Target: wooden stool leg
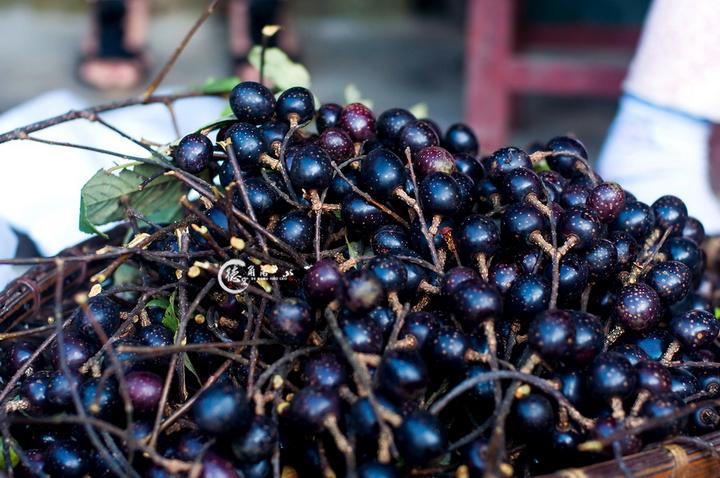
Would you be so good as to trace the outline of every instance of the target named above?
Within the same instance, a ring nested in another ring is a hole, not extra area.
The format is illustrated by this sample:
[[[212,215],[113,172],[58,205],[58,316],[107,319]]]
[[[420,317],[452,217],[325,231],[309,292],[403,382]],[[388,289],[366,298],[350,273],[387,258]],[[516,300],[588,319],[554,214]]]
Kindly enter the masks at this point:
[[[483,152],[488,153],[505,144],[509,132],[511,117],[511,98],[512,92],[505,77],[505,73],[513,52],[513,42],[516,0],[469,0],[465,52],[465,109],[465,120],[478,136]]]

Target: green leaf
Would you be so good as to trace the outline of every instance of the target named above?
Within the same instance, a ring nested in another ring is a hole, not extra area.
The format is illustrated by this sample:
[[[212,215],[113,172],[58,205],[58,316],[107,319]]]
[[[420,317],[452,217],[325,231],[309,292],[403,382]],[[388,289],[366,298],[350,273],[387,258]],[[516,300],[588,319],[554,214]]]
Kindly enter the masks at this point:
[[[361,241],[351,242],[348,239],[346,234],[345,239],[348,249],[348,253],[351,258],[360,257],[363,246]]]
[[[179,326],[179,321],[175,309],[175,303],[176,293],[177,292],[173,291],[169,298],[167,306],[162,320],[162,324],[173,332],[174,335],[177,331]]]
[[[4,453],[5,441],[0,439],[0,469],[6,469],[5,458],[5,451]],[[14,468],[20,461],[19,457],[13,448],[11,447],[9,451],[11,466]]]
[[[187,353],[183,353],[183,361],[185,368],[186,368],[194,375],[200,385],[202,382],[192,363],[189,358]]]
[[[136,283],[139,276],[139,272],[137,268],[131,265],[127,264],[121,264],[118,268],[113,275],[114,285],[129,284]]]
[[[416,118],[420,119],[427,118],[429,114],[428,105],[424,102],[419,102],[409,108],[408,111],[413,114]]]
[[[278,48],[275,47],[271,48],[267,48],[265,52],[264,78],[266,82],[272,83],[274,89],[281,91],[294,86],[298,86],[309,88],[311,83],[310,75],[307,69],[304,65],[292,61],[285,52]],[[253,66],[259,70],[261,61],[261,52],[262,48],[259,46],[254,46],[250,51],[248,55],[248,62]]]
[[[241,80],[236,76],[230,76],[232,77],[218,78],[209,78],[200,88],[201,92],[207,94],[220,94],[229,93]]]
[[[98,230],[98,226],[125,219],[125,208],[121,201],[125,200],[137,211],[156,223],[170,223],[180,218],[182,210],[179,199],[188,189],[173,177],[160,175],[139,191],[138,186],[149,177],[164,173],[163,167],[153,165],[143,164],[129,169],[124,169],[116,175],[101,169],[82,187],[79,221],[80,230],[87,233],[104,235]]]
[[[160,298],[153,299],[148,302],[147,303],[145,307],[148,308],[160,308],[164,310],[165,310],[169,307],[170,303],[168,299],[169,298],[162,297]]]
[[[238,121],[236,117],[232,111],[227,112],[224,110],[219,118],[201,127],[196,129],[196,132],[208,131],[216,129],[220,127],[226,123]]]
[[[717,319],[720,319],[720,307],[716,307],[714,310],[714,314]]]
[[[107,239],[109,236],[97,229],[95,225],[91,223],[88,217],[87,207],[85,203],[85,199],[83,194],[81,193],[80,209],[79,220],[79,228],[82,232],[99,235],[104,238]]]
[[[367,98],[363,98],[361,93],[357,86],[351,83],[346,86],[344,90],[345,104],[356,103],[361,103],[371,109],[373,108],[373,101]]]
[[[539,173],[540,172],[547,171],[551,170],[547,163],[544,159],[533,165],[533,167],[534,171]]]

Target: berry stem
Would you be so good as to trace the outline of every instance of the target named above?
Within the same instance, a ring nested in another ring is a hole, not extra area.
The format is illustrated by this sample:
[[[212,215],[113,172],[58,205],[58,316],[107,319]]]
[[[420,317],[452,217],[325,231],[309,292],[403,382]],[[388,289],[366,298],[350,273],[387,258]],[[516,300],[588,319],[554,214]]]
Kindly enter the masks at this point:
[[[604,349],[605,351],[611,346],[625,333],[625,329],[622,327],[617,325],[607,334],[605,342]]]
[[[480,273],[481,278],[487,283],[489,279],[489,268],[488,264],[487,255],[483,253],[479,253],[476,257],[477,266]]]
[[[648,390],[644,389],[638,393],[636,398],[630,410],[630,417],[637,417],[642,407],[645,403],[651,396],[651,394]]]
[[[551,209],[539,199],[535,193],[530,193],[525,197],[525,201],[534,207],[543,214],[549,218],[551,218],[553,213]]]
[[[434,244],[433,238],[429,232],[420,203],[419,190],[413,164],[411,158],[411,151],[409,147],[404,150],[408,167],[415,194],[415,206],[414,208],[418,216],[418,221],[421,227],[421,230],[428,244],[433,263],[437,267],[441,269],[437,251]]]
[[[410,227],[408,223],[393,211],[374,199],[368,194],[358,188],[344,175],[339,167],[332,162],[331,165],[339,176],[346,181],[353,191],[364,199],[380,209],[383,212],[391,217],[405,228],[409,228]]]
[[[611,397],[610,402],[611,407],[612,411],[612,416],[619,422],[623,421],[626,415],[623,405],[622,399],[619,397]]]
[[[326,418],[323,423],[326,430],[330,433],[334,440],[337,448],[344,456],[347,468],[346,473],[349,478],[357,478],[356,462],[354,450],[350,443],[339,428],[336,417],[332,415]]]
[[[666,365],[670,363],[675,355],[680,349],[680,342],[675,338],[668,346],[668,347],[659,361],[664,365]]]

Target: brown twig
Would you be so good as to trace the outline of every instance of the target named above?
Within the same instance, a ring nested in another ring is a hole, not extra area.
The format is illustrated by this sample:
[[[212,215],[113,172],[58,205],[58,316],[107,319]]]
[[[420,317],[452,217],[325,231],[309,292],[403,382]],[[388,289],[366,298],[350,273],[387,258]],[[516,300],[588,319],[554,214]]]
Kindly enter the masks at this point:
[[[173,67],[178,58],[197,31],[213,12],[220,0],[211,0],[205,9],[188,32],[186,34],[171,56],[160,71],[151,82],[142,95],[143,100],[151,97]]]

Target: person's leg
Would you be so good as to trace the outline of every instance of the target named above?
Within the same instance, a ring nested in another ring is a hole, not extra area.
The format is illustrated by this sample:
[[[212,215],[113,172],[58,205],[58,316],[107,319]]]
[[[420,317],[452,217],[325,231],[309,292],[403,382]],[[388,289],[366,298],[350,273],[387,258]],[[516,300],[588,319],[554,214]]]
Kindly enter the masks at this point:
[[[83,45],[83,56],[78,66],[78,76],[84,82],[96,88],[105,90],[114,89],[127,89],[135,86],[143,79],[146,68],[146,61],[141,53],[145,45],[148,19],[148,0],[97,0],[93,7],[92,22],[89,35]]]
[[[709,173],[709,139],[712,125],[709,121],[658,106],[627,94],[621,100],[619,109],[602,149],[598,166],[598,173],[607,180],[616,181],[642,201],[651,203],[663,194],[673,194],[679,197],[686,203],[689,213],[702,221],[708,233],[720,233],[720,205],[711,188]]]
[[[278,0],[231,0],[228,5],[228,23],[230,51],[233,57],[235,74],[242,80],[258,81],[259,77],[259,71],[247,62],[247,56],[252,46],[261,44],[263,26],[281,23],[282,27],[280,32],[270,39],[269,46],[280,46],[289,56],[294,57],[297,53],[297,41],[294,33],[288,26],[285,16],[282,11],[282,2]]]
[[[642,37],[624,85],[625,94],[600,156],[598,167],[600,174],[608,180],[618,181],[641,200],[650,203],[663,194],[672,193],[685,201],[690,214],[699,218],[710,233],[720,233],[720,205],[710,186],[709,165],[709,139],[712,121],[720,121],[720,65],[710,60],[720,55],[720,30],[715,27],[720,21],[720,3],[716,0],[699,0],[690,3],[671,0],[654,0],[644,26]]]

